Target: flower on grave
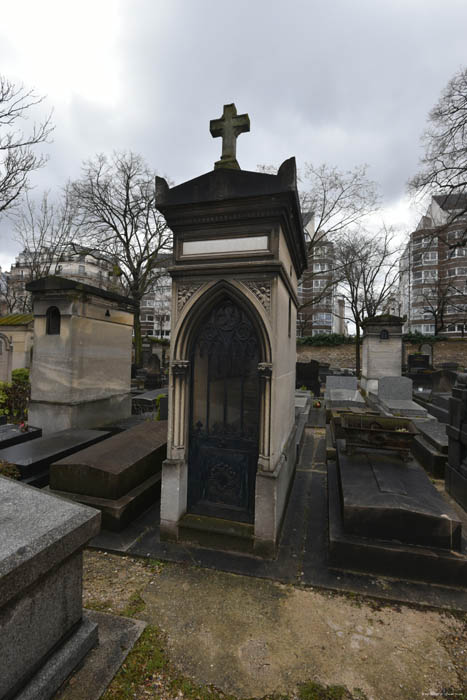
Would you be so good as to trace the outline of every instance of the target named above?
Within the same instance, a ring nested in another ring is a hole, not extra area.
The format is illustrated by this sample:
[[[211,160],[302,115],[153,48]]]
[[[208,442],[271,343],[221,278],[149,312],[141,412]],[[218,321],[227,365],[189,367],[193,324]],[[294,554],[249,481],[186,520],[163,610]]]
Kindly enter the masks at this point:
[[[321,402],[318,400],[317,400],[313,402],[313,407],[316,408],[320,408],[321,406]]]

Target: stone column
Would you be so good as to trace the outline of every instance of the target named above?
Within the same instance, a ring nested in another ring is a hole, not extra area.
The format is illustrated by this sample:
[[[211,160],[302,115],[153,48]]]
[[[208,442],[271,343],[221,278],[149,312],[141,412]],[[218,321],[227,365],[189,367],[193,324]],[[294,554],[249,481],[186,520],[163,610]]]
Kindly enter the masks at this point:
[[[188,471],[186,443],[187,422],[188,417],[189,381],[190,362],[186,360],[173,360],[171,366],[170,399],[168,441],[168,458],[164,461],[162,471],[160,532],[162,540],[178,540],[178,520],[186,513],[187,503],[187,491]]]
[[[271,405],[271,389],[272,363],[262,362],[258,364],[258,372],[260,380],[260,406],[259,429],[259,454],[258,465],[262,471],[270,471],[270,439]]]

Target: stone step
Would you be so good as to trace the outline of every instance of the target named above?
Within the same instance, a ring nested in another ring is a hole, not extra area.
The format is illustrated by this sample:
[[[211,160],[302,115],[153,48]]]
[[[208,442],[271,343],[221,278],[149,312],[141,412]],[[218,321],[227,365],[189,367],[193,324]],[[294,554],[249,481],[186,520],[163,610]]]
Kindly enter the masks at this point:
[[[448,411],[449,409],[449,400],[452,394],[444,393],[433,393],[431,399],[431,404],[438,407]]]
[[[150,477],[133,489],[118,499],[111,499],[101,498],[52,489],[48,487],[44,490],[49,490],[53,494],[100,510],[102,514],[102,529],[119,532],[154,503],[160,499],[161,483],[161,471]]]
[[[440,422],[445,424],[449,424],[449,410],[446,409],[429,402],[426,406],[429,414],[434,417]]]
[[[444,478],[445,472],[445,467],[447,459],[447,455],[440,452],[431,444],[426,440],[424,436],[419,435],[414,438],[412,445],[412,453],[417,460],[428,473],[436,478]]]
[[[221,549],[225,551],[236,551],[252,553],[254,542],[254,527],[252,524],[233,521],[213,517],[194,514],[185,514],[181,519],[179,523],[179,540],[195,543],[201,546],[213,547]]]

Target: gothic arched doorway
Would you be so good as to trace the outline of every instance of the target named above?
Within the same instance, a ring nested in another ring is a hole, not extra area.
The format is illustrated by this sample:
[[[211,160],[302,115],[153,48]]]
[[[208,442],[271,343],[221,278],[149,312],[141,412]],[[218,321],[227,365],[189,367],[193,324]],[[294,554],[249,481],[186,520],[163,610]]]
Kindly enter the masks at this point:
[[[258,439],[260,411],[260,391],[258,369],[260,350],[258,335],[249,316],[240,305],[227,296],[223,296],[202,319],[196,330],[191,348],[191,380],[188,477],[188,512],[245,522],[253,522],[255,481],[258,458]]]

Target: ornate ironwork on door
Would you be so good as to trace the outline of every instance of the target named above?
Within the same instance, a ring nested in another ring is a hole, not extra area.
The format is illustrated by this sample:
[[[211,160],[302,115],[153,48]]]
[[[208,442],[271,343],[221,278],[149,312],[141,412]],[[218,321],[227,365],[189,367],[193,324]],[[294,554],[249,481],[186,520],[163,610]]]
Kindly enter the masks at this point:
[[[252,523],[254,515],[254,488],[258,456],[259,384],[258,374],[259,348],[257,335],[252,323],[241,307],[228,298],[222,298],[200,325],[192,353],[191,409],[189,455],[188,508],[191,512]]]

